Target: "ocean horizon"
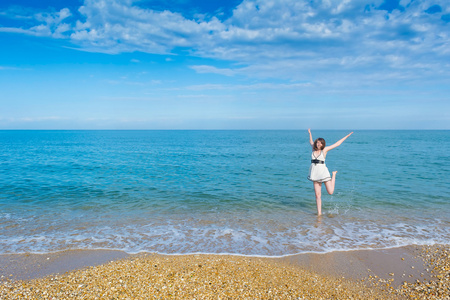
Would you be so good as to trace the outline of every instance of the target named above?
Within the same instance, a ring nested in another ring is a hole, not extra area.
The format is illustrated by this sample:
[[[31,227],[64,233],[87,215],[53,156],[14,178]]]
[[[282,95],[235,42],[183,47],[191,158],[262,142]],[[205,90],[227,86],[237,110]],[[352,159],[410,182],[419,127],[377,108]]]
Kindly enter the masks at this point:
[[[450,171],[450,154],[445,150],[436,152],[437,148],[447,149],[450,144],[450,130],[358,130],[339,147],[329,152],[326,163],[330,171],[338,170],[335,194],[329,196],[323,187],[323,217],[317,217],[313,185],[307,179],[311,152],[307,130],[0,130],[0,206],[0,254],[25,253],[42,253],[80,249],[102,249],[121,250],[128,253],[151,252],[166,254],[211,253],[275,257],[310,252],[323,252],[369,249],[380,249],[419,244],[450,244],[450,184],[446,178]],[[312,130],[313,138],[324,137],[329,146],[350,132],[343,130]]]

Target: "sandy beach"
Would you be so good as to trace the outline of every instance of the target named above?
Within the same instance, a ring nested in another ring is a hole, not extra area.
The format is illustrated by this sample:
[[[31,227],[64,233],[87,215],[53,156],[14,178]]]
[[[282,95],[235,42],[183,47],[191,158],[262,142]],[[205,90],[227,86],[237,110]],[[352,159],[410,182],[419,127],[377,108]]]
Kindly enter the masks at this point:
[[[146,253],[131,256],[119,251],[89,250],[66,251],[49,254],[0,255],[1,271],[0,299],[163,299],[404,299],[448,299],[450,294],[449,285],[449,246],[410,246],[383,250],[367,250],[335,252],[324,254],[302,254],[277,258],[198,254],[186,255],[162,255]]]

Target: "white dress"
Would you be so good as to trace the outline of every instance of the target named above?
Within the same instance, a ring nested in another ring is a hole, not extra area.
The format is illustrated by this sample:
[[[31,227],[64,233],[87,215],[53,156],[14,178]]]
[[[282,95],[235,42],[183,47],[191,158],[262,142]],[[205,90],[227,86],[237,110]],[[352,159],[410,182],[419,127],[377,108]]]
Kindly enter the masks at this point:
[[[331,177],[327,167],[326,168],[325,161],[323,151],[320,152],[319,156],[315,156],[313,151],[311,156],[311,160],[318,160],[324,163],[316,163],[312,162],[310,166],[309,172],[308,179],[315,182],[325,182],[331,180]]]

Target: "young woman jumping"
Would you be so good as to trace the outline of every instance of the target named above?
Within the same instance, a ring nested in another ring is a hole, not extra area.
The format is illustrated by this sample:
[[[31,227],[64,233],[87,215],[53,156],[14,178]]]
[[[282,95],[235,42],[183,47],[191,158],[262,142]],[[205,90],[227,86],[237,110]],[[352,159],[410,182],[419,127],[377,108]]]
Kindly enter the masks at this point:
[[[337,171],[333,171],[331,176],[325,163],[325,159],[328,152],[329,151],[341,145],[353,132],[352,132],[337,142],[330,146],[326,146],[326,141],[322,138],[317,138],[314,142],[312,136],[311,131],[312,130],[308,129],[310,139],[310,143],[312,147],[311,162],[308,178],[309,180],[313,181],[316,200],[318,214],[319,216],[322,214],[321,210],[322,204],[321,197],[321,193],[322,183],[324,183],[328,194],[332,195],[334,192],[336,175]]]

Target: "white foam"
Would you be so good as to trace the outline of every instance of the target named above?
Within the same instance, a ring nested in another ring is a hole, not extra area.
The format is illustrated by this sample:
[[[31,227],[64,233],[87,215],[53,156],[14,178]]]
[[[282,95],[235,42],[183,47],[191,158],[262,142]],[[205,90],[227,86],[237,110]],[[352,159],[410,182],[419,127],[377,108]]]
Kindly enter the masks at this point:
[[[42,253],[71,249],[102,249],[121,250],[129,253],[152,252],[171,254],[207,253],[222,254],[232,254],[256,256],[282,256],[310,252],[322,252],[388,248],[417,244],[447,244],[450,239],[450,228],[437,219],[426,224],[422,220],[416,223],[396,222],[383,222],[379,220],[347,218],[341,214],[330,218],[324,217],[320,223],[315,216],[303,216],[303,220],[294,215],[272,216],[270,223],[264,220],[268,218],[258,216],[246,219],[240,216],[203,219],[199,218],[165,220],[161,218],[145,222],[141,221],[129,224],[112,219],[107,225],[100,223],[78,225],[77,229],[67,227],[70,223],[59,225],[45,231],[31,230],[18,232],[17,230],[3,231],[0,237],[0,253],[23,253],[27,252]]]

